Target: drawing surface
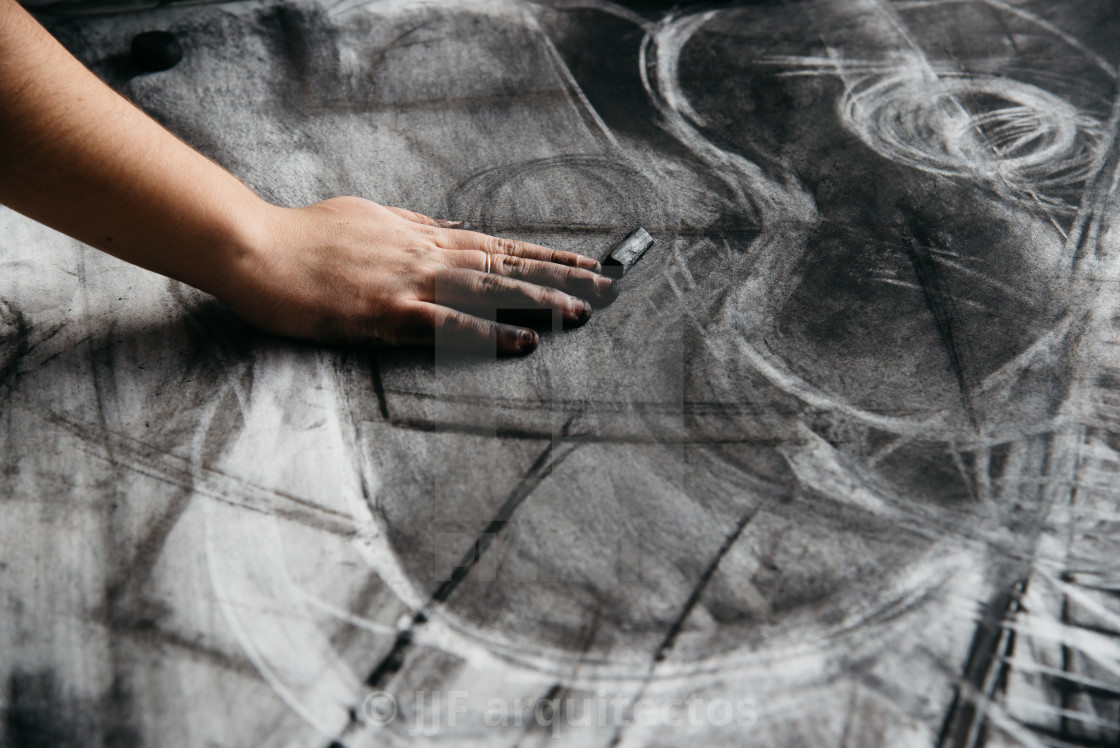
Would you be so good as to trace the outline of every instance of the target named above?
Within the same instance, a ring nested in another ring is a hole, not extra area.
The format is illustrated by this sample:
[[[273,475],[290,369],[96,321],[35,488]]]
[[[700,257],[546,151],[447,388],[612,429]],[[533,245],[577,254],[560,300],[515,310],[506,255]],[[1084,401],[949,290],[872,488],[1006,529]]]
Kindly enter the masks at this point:
[[[176,6],[112,16],[60,4],[48,27],[104,80],[270,200],[294,207],[346,193],[467,223],[474,229],[601,257],[639,225],[656,241],[624,278],[620,298],[577,330],[544,333],[539,351],[524,359],[465,358],[440,350],[345,350],[293,344],[254,332],[203,293],[133,268],[0,208],[0,697],[5,745],[574,745],[1105,746],[1120,740],[1120,295],[1118,9],[1108,0],[856,0],[714,3],[324,1]],[[136,75],[121,57],[134,33],[168,27],[184,44],[183,62],[165,73]],[[639,699],[678,706],[673,718],[644,724],[633,712]],[[367,708],[373,691],[393,697],[398,719],[379,726]],[[422,695],[465,693],[454,722]],[[493,724],[494,699],[529,716]],[[692,720],[687,700],[731,705]],[[620,704],[620,720],[586,712]]]

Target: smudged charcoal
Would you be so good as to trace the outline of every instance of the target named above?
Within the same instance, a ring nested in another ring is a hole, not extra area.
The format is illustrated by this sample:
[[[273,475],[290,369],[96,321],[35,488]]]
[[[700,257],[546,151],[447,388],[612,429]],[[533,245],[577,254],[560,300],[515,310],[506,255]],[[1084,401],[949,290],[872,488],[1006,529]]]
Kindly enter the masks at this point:
[[[165,31],[148,31],[136,35],[131,41],[131,55],[136,66],[141,70],[149,72],[163,71],[175,66],[182,58],[183,53],[182,48],[177,38],[172,33]]]
[[[614,276],[620,276],[628,272],[652,245],[654,240],[644,228],[638,227],[626,237],[611,251],[610,255],[603,263],[606,274]],[[613,272],[607,268],[615,268]]]
[[[98,734],[95,712],[91,705],[68,694],[52,670],[25,671],[17,670],[9,674],[6,692],[0,686],[0,698],[6,697],[5,709],[0,710],[0,746],[7,748],[74,748],[91,743],[90,738]]]
[[[8,304],[5,300],[0,299],[0,387],[15,373],[21,356],[27,351],[27,326],[21,313]]]

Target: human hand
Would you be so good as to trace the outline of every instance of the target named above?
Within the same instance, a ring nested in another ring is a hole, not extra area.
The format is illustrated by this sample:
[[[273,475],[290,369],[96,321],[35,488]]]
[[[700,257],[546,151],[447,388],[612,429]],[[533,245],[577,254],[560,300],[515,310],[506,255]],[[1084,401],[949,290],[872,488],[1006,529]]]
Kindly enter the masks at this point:
[[[583,323],[590,317],[591,305],[606,305],[617,296],[617,282],[600,274],[600,263],[589,257],[454,228],[457,224],[353,197],[340,197],[299,209],[267,207],[261,223],[267,227],[253,249],[244,253],[236,277],[223,295],[237,315],[263,330],[285,336],[326,342],[439,345],[521,354],[533,351],[540,341],[533,329],[489,320],[477,315],[497,309],[559,309],[565,328]]]
[[[357,198],[337,198],[296,210],[270,205],[223,168],[185,144],[91,74],[14,1],[0,1],[0,203],[119,258],[199,288],[226,301],[240,317],[265,330],[290,337],[335,342],[442,345],[527,354],[540,342],[532,329],[484,320],[498,309],[557,309],[567,327],[587,321],[591,304],[609,303],[618,292],[611,280],[598,274],[599,264],[591,258],[456,229],[450,224]]]

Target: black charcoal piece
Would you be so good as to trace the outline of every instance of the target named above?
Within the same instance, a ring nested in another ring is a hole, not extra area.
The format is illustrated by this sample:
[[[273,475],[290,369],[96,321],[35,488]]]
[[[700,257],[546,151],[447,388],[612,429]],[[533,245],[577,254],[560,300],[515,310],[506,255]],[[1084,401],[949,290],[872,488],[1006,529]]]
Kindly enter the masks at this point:
[[[638,227],[614,247],[609,256],[603,263],[604,273],[613,277],[619,277],[629,271],[633,266],[653,244],[653,239],[644,228]]]
[[[177,64],[182,58],[182,48],[178,40],[172,33],[164,31],[148,31],[136,35],[131,41],[131,53],[133,61],[139,69],[148,72],[153,72],[167,70]]]

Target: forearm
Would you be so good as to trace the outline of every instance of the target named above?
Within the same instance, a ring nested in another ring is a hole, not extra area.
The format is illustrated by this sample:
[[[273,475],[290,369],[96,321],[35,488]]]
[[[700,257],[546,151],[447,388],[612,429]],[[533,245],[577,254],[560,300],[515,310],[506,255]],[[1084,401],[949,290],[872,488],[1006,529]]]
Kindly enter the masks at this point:
[[[233,176],[182,142],[85,69],[13,0],[0,1],[0,202],[79,240],[125,260],[185,282],[226,299],[232,290],[225,286],[250,247],[259,244],[259,235],[271,207]]]
[[[294,210],[270,205],[219,166],[187,146],[87,71],[13,0],[0,0],[0,202],[90,245],[218,296],[245,320],[273,333],[314,340],[398,344],[444,344],[526,354],[537,346],[538,336],[529,329],[485,319],[486,309],[559,308],[565,326],[583,324],[591,313],[587,300],[608,304],[619,291],[613,281],[598,274],[599,263],[591,258],[453,228],[452,223],[354,198],[337,198]]]

